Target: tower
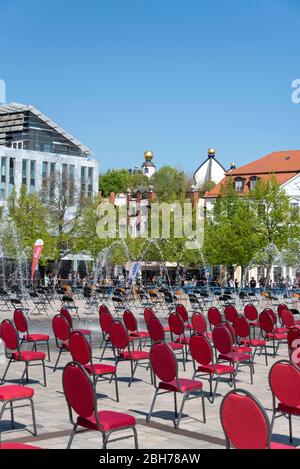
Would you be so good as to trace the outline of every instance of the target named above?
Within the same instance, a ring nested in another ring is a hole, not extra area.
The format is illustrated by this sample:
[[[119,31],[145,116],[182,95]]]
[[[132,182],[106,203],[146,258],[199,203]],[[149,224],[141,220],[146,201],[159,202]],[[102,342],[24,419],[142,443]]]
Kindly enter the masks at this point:
[[[148,177],[149,178],[155,174],[156,170],[156,168],[153,162],[152,161],[154,155],[153,154],[151,151],[146,151],[144,154],[144,158],[145,160],[142,165],[142,174]]]

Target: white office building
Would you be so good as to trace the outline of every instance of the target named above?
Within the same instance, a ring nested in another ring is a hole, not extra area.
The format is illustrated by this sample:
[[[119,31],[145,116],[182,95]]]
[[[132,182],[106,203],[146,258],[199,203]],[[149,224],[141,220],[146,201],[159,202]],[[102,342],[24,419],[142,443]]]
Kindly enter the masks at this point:
[[[32,106],[12,103],[0,106],[0,155],[1,169],[0,192],[0,205],[5,206],[9,196],[14,188],[18,194],[22,185],[26,186],[29,193],[42,192],[44,197],[53,197],[55,189],[55,175],[61,175],[62,180],[67,178],[74,184],[74,188],[81,198],[92,197],[98,193],[98,178],[99,174],[98,161],[90,156],[92,152],[85,146]]]

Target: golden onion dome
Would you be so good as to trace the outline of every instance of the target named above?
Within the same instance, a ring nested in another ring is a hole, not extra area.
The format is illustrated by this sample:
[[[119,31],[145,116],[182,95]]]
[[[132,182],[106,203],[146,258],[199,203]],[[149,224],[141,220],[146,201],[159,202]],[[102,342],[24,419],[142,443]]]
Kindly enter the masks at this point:
[[[210,156],[214,156],[216,154],[216,150],[213,148],[209,148],[208,151],[208,155]]]
[[[144,153],[144,157],[146,161],[150,161],[152,160],[154,155],[153,154],[151,151],[147,151]]]

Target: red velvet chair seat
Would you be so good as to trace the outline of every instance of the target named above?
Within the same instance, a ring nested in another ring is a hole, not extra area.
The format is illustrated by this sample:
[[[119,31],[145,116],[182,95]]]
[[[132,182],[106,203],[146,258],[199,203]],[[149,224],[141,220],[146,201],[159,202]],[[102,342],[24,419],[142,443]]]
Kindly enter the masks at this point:
[[[36,351],[22,351],[20,352],[14,352],[12,353],[12,357],[14,360],[23,361],[27,361],[44,360],[45,358],[45,353]]]
[[[148,352],[140,351],[134,351],[126,352],[128,351],[124,351],[120,353],[120,358],[122,358],[130,360],[135,360],[149,359],[149,354]]]
[[[211,364],[207,365],[200,365],[197,370],[197,371],[211,374],[215,374],[214,373],[219,375],[224,374],[234,373],[235,369],[231,366],[221,364],[217,364],[213,365],[214,364]]]
[[[159,387],[160,389],[164,389],[169,391],[180,392],[187,392],[199,390],[202,390],[203,384],[203,383],[199,381],[181,378],[179,378],[178,381],[180,388],[178,387],[176,379],[168,383],[166,382],[161,382],[159,383]]]
[[[94,364],[93,367],[90,365],[86,365],[85,368],[89,374],[93,374],[93,369],[94,371],[94,373],[98,375],[108,374],[112,374],[116,372],[116,367],[111,365],[99,364]]]
[[[251,360],[251,356],[250,355],[245,353],[233,352],[234,353],[224,354],[220,354],[218,358],[222,360],[226,360],[232,362],[240,362],[248,360]]]
[[[123,413],[111,411],[98,411],[98,421],[99,419],[101,429],[105,432],[130,427],[136,426],[136,420],[133,416]],[[78,416],[77,420],[77,424],[85,428],[92,430],[98,430],[96,422],[95,413],[93,416],[86,418]]]
[[[169,342],[168,344],[172,350],[182,350],[183,348],[183,344],[181,343]]]
[[[300,415],[300,405],[296,406],[289,406],[285,404],[281,403],[279,403],[277,409],[278,407],[278,410],[284,413],[290,414],[293,415]]]
[[[49,335],[43,334],[28,334],[30,335],[26,335],[22,338],[26,341],[33,342],[44,341],[48,341],[49,339]]]
[[[33,397],[34,393],[34,389],[27,387],[19,385],[6,385],[0,387],[0,399],[1,401],[12,400],[16,399],[29,398]]]

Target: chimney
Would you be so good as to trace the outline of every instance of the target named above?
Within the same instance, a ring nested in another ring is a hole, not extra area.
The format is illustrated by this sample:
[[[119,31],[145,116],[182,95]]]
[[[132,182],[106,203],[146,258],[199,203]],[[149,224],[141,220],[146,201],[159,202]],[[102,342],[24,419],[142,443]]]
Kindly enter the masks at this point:
[[[197,206],[199,199],[199,192],[196,190],[196,186],[194,185],[191,186],[190,197],[193,209],[194,208]]]

